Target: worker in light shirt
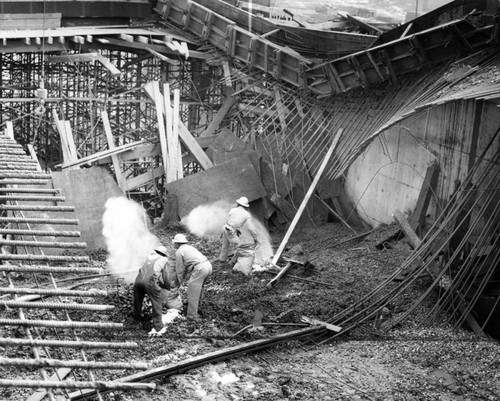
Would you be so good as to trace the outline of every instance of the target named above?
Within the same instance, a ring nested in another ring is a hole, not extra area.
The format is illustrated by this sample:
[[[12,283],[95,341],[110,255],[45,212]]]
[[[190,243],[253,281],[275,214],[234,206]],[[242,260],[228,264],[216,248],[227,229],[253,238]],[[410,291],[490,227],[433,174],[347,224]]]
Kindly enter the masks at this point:
[[[207,279],[212,274],[212,265],[204,255],[194,247],[188,244],[187,238],[182,234],[176,234],[173,240],[174,247],[176,248],[175,253],[175,266],[177,282],[178,287],[187,281],[187,297],[188,301],[187,318],[194,321],[198,320],[198,310],[202,298],[204,286]]]
[[[221,250],[219,258],[220,262],[226,262],[228,257],[229,248],[231,244],[235,246],[235,254],[233,258],[236,262],[233,267],[233,270],[241,272],[247,276],[251,271],[255,256],[255,251],[259,245],[257,231],[253,223],[251,214],[248,211],[249,205],[247,197],[241,197],[236,201],[237,206],[229,210],[227,221],[222,230],[222,241]]]

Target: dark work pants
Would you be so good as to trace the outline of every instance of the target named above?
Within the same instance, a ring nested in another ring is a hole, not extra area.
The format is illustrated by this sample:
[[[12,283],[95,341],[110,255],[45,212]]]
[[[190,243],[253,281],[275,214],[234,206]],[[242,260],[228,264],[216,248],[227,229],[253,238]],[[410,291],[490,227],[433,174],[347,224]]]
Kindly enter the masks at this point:
[[[144,277],[140,271],[134,283],[133,292],[133,310],[132,314],[135,319],[140,320],[142,317],[142,307],[144,298],[147,293],[152,303],[152,320],[155,330],[159,331],[163,328],[162,317],[162,292],[160,287],[155,283],[150,280],[144,280]]]

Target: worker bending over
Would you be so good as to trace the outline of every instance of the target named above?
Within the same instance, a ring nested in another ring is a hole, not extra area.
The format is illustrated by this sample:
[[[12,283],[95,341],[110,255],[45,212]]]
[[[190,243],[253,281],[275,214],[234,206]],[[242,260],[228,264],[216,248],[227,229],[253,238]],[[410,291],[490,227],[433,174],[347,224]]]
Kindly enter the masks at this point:
[[[164,303],[170,309],[182,309],[182,303],[177,292],[171,292],[172,284],[172,272],[169,265],[168,252],[166,246],[158,246],[154,250],[148,257],[139,271],[133,286],[133,308],[132,315],[135,320],[142,320],[142,307],[144,298],[146,294],[149,296],[152,306],[152,318],[153,328],[156,332],[160,332],[164,326],[162,319],[163,314],[162,311]]]
[[[227,262],[229,248],[232,243],[235,247],[235,254],[232,260],[237,262],[233,265],[233,270],[241,272],[247,275],[251,272],[255,256],[255,251],[259,246],[258,236],[252,220],[252,216],[248,211],[249,205],[247,197],[241,197],[236,201],[237,205],[229,211],[227,220],[222,232],[222,242],[221,251],[219,259],[222,262]]]
[[[186,281],[188,281],[187,288],[187,297],[188,301],[187,318],[194,321],[198,320],[198,309],[201,302],[205,282],[212,272],[212,265],[204,255],[192,246],[187,244],[189,240],[182,234],[176,234],[173,240],[174,246],[176,248],[175,255],[175,267],[177,279],[177,283],[179,286]]]

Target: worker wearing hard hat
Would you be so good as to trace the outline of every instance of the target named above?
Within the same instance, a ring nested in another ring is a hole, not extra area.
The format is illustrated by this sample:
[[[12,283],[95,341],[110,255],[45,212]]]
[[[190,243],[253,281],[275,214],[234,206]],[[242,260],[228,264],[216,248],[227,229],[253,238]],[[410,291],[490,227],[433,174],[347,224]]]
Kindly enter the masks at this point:
[[[148,257],[139,271],[133,286],[133,308],[132,315],[135,320],[142,320],[142,307],[144,298],[146,294],[149,296],[152,306],[152,318],[153,328],[152,332],[160,332],[164,326],[162,319],[163,305],[166,304],[169,309],[182,309],[182,303],[178,294],[170,291],[172,287],[172,272],[169,265],[168,250],[165,246],[158,246],[154,250]]]
[[[251,272],[253,263],[255,256],[255,250],[259,245],[257,232],[254,226],[252,217],[248,210],[249,206],[247,197],[241,197],[236,200],[237,205],[229,211],[227,220],[222,232],[222,244],[219,259],[222,262],[226,262],[231,244],[235,246],[235,254],[233,258],[236,262],[233,267],[233,270],[241,272],[247,275]]]
[[[188,244],[187,238],[182,234],[176,234],[173,240],[175,249],[175,257],[176,283],[179,286],[187,280],[187,300],[188,298],[187,318],[194,321],[198,320],[198,309],[202,298],[204,286],[207,279],[212,274],[212,265],[204,255],[194,247]]]

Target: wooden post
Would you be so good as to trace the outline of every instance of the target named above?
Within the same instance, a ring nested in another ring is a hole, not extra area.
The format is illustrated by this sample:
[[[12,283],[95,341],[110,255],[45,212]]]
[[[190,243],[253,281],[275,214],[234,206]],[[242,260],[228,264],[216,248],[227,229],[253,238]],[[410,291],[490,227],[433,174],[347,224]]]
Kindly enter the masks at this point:
[[[407,237],[410,241],[414,249],[418,248],[422,242],[415,232],[414,232],[405,216],[398,210],[396,210],[393,215],[396,219]]]
[[[343,129],[341,127],[337,133],[334,139],[330,148],[324,158],[322,163],[317,172],[316,175],[303,200],[280,245],[272,260],[273,265],[277,263],[287,243],[305,208],[317,185],[321,176],[327,165],[336,147],[342,133]]]
[[[121,190],[125,192],[127,186],[126,181],[122,173],[120,165],[120,161],[119,157],[114,153],[111,157],[117,183]],[[113,137],[107,111],[101,111],[101,116],[103,124],[104,131],[108,142],[108,147],[110,150],[115,148]]]
[[[172,152],[174,156],[173,157],[176,161],[175,165],[177,178],[179,179],[183,178],[183,168],[181,148],[179,137],[180,105],[180,89],[176,89],[172,92],[174,93],[173,116],[172,120],[173,124],[173,134],[172,139],[173,145]]]
[[[213,164],[196,140],[191,134],[186,126],[180,120],[178,126],[179,137],[182,141],[186,147],[203,169],[208,169],[214,166]],[[155,86],[155,82],[158,87],[158,81],[154,81],[146,84],[144,88],[149,97],[156,103]],[[157,107],[157,115],[159,112],[159,119],[162,119],[162,113],[164,113],[164,107]],[[163,126],[163,133],[165,133],[165,130]],[[162,96],[160,92],[159,94],[160,98]]]
[[[160,92],[159,85],[159,81],[154,81],[150,84],[152,84],[153,99],[156,107],[158,127],[162,158],[164,172],[166,177],[168,176],[167,146],[166,139],[165,127],[163,117],[163,111],[164,109],[162,96]]]
[[[167,167],[165,171],[166,177],[166,182],[169,183],[177,180],[178,179],[177,175],[176,154],[174,150],[175,149],[173,129],[174,124],[173,119],[171,107],[170,94],[170,88],[168,82],[163,85],[164,90],[163,93],[164,114],[165,118],[166,134],[166,148],[167,146],[166,165]]]
[[[7,121],[6,124],[5,133],[7,138],[13,140],[14,138],[14,134],[13,125],[12,121]]]
[[[409,217],[409,221],[411,228],[417,231],[425,222],[425,215],[427,211],[432,195],[436,188],[440,169],[439,165],[436,162],[427,168],[426,174],[424,178],[415,209],[410,218]]]

